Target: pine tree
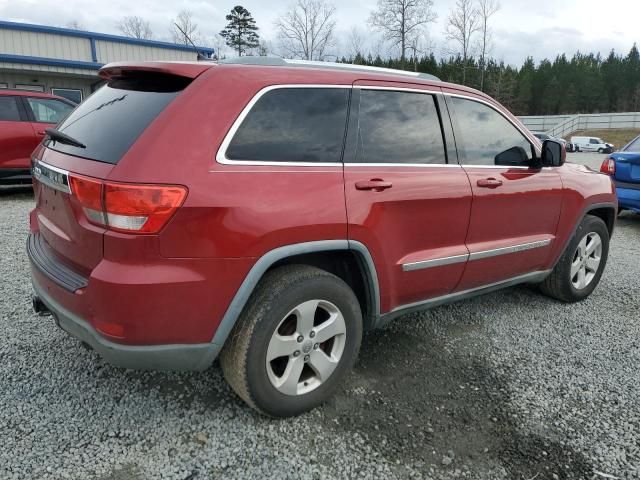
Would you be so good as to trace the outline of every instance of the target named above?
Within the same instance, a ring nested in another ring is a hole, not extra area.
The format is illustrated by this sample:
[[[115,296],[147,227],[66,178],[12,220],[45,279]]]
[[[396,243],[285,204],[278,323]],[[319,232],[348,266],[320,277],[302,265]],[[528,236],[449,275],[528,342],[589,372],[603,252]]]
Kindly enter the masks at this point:
[[[257,32],[258,28],[254,19],[246,8],[240,6],[236,6],[232,9],[230,14],[225,17],[228,22],[226,28],[219,33],[226,41],[227,46],[235,50],[241,56],[246,53],[247,49],[257,48],[259,45],[259,36]]]

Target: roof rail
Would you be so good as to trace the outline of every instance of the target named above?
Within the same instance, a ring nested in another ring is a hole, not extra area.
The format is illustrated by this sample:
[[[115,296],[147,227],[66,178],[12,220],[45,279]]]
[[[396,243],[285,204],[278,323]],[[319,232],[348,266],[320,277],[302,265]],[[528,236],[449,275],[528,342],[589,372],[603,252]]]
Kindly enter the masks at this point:
[[[278,66],[299,67],[353,71],[368,71],[382,74],[406,76],[420,79],[440,81],[439,77],[429,74],[402,70],[371,66],[331,62],[286,59],[278,57],[252,56],[246,56],[220,60],[217,63],[223,64],[246,65],[271,66]]]

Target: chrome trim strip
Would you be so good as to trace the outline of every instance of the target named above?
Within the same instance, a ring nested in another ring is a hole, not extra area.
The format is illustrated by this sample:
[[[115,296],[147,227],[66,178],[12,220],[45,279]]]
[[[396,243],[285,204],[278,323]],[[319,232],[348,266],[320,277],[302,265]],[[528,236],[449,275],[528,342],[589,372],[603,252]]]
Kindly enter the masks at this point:
[[[314,167],[340,167],[344,164],[340,162],[273,162],[253,160],[231,160],[226,157],[227,150],[233,138],[248,114],[262,96],[271,91],[281,89],[306,88],[347,89],[351,89],[353,85],[336,84],[282,84],[280,85],[272,85],[264,88],[255,94],[236,119],[227,133],[216,155],[216,160],[219,164],[236,165],[263,166],[291,166]]]
[[[42,183],[56,190],[66,193],[71,193],[71,189],[68,176],[69,176],[69,172],[36,159],[32,169],[32,176]]]
[[[438,258],[429,260],[407,263],[402,265],[402,270],[406,272],[411,271],[436,267],[466,262],[469,258],[469,254],[461,254],[463,255],[458,255],[447,257]]]
[[[462,168],[462,165],[456,163],[454,164],[433,164],[425,163],[421,164],[413,163],[377,163],[345,163],[344,166],[347,167],[404,167],[437,168]]]
[[[448,265],[487,258],[514,253],[545,247],[551,244],[552,238],[543,240],[494,249],[475,252],[468,254],[458,255],[433,259],[402,264],[402,270],[406,272]]]
[[[505,247],[477,252],[471,252],[469,256],[469,261],[483,259],[507,254],[516,253],[533,249],[545,247],[551,244],[551,238],[539,241]]]

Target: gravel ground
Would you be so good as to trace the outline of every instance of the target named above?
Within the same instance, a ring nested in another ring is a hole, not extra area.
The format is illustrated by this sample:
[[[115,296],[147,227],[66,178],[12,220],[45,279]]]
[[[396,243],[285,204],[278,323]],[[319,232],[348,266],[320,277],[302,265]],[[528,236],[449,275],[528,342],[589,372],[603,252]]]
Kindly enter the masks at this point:
[[[0,190],[0,336],[0,479],[98,479],[103,480],[247,478],[451,478],[504,479],[640,478],[640,361],[638,312],[640,308],[640,216],[627,214],[620,219],[612,244],[610,260],[600,286],[588,300],[575,306],[557,303],[524,286],[423,313],[405,316],[384,330],[366,334],[358,363],[338,395],[323,407],[293,420],[273,421],[256,415],[236,398],[224,382],[218,365],[203,373],[172,374],[127,371],[111,367],[56,328],[51,318],[35,316],[30,310],[28,264],[24,251],[28,212],[34,201],[28,190]]]

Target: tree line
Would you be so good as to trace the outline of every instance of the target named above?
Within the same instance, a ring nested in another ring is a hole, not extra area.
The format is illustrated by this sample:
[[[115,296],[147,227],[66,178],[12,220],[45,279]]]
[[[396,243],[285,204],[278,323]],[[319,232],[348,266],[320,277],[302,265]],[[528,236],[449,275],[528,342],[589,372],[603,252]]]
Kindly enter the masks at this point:
[[[540,115],[607,112],[640,111],[640,57],[636,44],[626,56],[612,51],[608,55],[576,53],[569,59],[564,53],[552,60],[544,59],[536,64],[532,58],[527,58],[521,66],[505,64],[492,56],[494,46],[491,20],[500,10],[499,0],[456,0],[446,19],[444,34],[448,43],[440,58],[436,57],[428,35],[429,25],[437,20],[432,0],[379,0],[366,21],[371,30],[378,33],[380,40],[377,45],[371,45],[371,35],[363,33],[358,27],[353,27],[347,39],[349,53],[337,57],[336,20],[336,6],[326,0],[296,0],[274,22],[277,39],[277,47],[261,37],[255,20],[246,8],[236,5],[226,17],[227,26],[212,38],[202,35],[192,12],[183,9],[171,23],[172,41],[185,44],[211,43],[219,56],[227,46],[237,56],[274,54],[285,57],[312,60],[330,60],[428,73],[450,82],[471,86],[491,95],[518,115]],[[124,35],[145,39],[154,38],[149,22],[139,17],[124,17],[117,26]]]

